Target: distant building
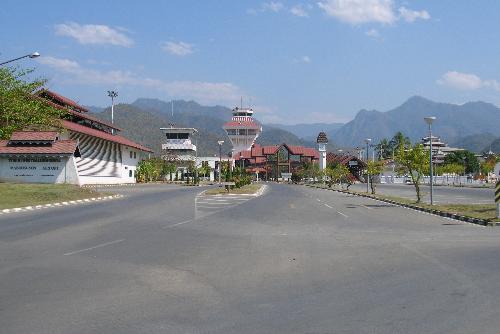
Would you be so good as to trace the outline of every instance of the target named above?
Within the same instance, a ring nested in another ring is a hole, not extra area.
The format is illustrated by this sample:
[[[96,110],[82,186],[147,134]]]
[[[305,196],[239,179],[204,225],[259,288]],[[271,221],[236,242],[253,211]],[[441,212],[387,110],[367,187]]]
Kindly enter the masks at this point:
[[[196,165],[197,151],[197,146],[193,142],[194,136],[199,132],[194,128],[190,128],[176,127],[172,124],[169,128],[159,128],[165,135],[165,141],[162,145],[162,155],[165,160],[176,162],[177,166],[177,171],[184,173],[188,173],[189,161]]]
[[[244,168],[247,172],[257,174],[259,179],[272,180],[277,180],[282,178],[282,173],[293,173],[305,163],[318,163],[320,157],[319,153],[316,149],[300,146],[293,146],[284,143],[284,144],[272,146],[261,146],[257,144],[253,145],[250,150],[245,150],[235,153],[233,157],[237,166]]]
[[[320,170],[324,170],[326,168],[327,162],[326,155],[327,157],[326,146],[327,142],[328,144],[328,140],[325,132],[320,132],[317,138],[318,149],[320,156],[319,162],[320,168]]]
[[[363,171],[366,167],[366,163],[357,157],[350,155],[346,155],[336,154],[329,152],[326,156],[327,164],[335,164],[337,163],[346,166],[355,180],[364,182]]]
[[[88,115],[88,110],[67,98],[48,90],[44,90],[38,93],[38,97],[44,99],[54,107],[64,110],[66,114],[61,121],[62,130],[52,131],[31,131],[14,133],[9,141],[3,141],[0,145],[0,181],[47,183],[101,184],[136,183],[135,172],[138,161],[148,157],[152,150],[117,134],[120,129],[109,123]]]
[[[440,164],[444,163],[445,156],[453,152],[463,151],[464,149],[450,147],[445,143],[441,141],[440,137],[432,136],[432,140],[429,136],[422,138],[421,142],[425,149],[429,150],[431,141],[432,141],[432,145],[433,161],[436,164]]]
[[[252,146],[262,131],[262,127],[260,123],[252,117],[254,111],[250,108],[239,108],[237,107],[233,109],[233,115],[231,121],[227,122],[223,125],[223,128],[226,132],[233,146],[233,152],[248,151]]]

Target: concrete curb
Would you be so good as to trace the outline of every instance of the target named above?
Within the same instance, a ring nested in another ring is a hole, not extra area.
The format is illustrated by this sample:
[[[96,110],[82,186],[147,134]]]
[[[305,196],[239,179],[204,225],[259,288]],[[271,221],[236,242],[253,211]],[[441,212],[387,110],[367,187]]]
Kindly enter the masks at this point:
[[[447,212],[434,209],[424,208],[411,204],[401,203],[396,201],[385,199],[377,198],[372,196],[368,194],[364,194],[354,193],[344,190],[340,190],[320,187],[312,185],[305,185],[305,186],[318,189],[323,189],[351,195],[355,196],[368,198],[376,201],[383,202],[410,209],[417,211],[424,212],[429,214],[443,217],[468,223],[473,224],[484,226],[496,226],[496,223],[481,219],[454,214]]]
[[[117,194],[118,195],[114,195],[99,197],[97,197],[68,201],[51,203],[47,204],[23,207],[6,209],[0,210],[0,215],[15,213],[20,212],[24,212],[37,210],[49,208],[63,207],[72,205],[88,203],[122,198],[125,196]]]

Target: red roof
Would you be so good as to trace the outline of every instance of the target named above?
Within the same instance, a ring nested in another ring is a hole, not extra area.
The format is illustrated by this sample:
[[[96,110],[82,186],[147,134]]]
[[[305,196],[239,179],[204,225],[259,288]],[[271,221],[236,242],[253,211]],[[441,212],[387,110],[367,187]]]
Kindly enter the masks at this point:
[[[356,160],[360,166],[366,166],[365,162],[362,161],[354,156],[348,155],[338,155],[331,152],[328,152],[326,158],[327,162],[337,162],[341,164],[347,165],[349,161]]]
[[[225,123],[223,127],[225,128],[228,127],[237,127],[235,128],[244,127],[252,127],[260,129],[261,127],[261,125],[254,121],[228,121],[230,122]]]
[[[91,128],[75,123],[63,119],[63,127],[71,131],[72,131],[92,136],[100,138],[109,141],[121,144],[147,152],[153,152],[152,150],[146,147],[132,141],[124,137],[118,135],[114,135],[95,129]]]
[[[85,108],[81,106],[74,101],[68,98],[51,91],[45,89],[41,91],[40,90],[39,95],[44,95],[48,96],[57,101],[58,101],[64,105],[70,106],[81,111],[82,112],[88,112],[88,109]]]
[[[50,131],[15,131],[11,136],[10,140],[13,141],[55,141],[56,137],[58,136],[58,132]]]
[[[265,155],[275,154],[281,146],[287,147],[290,152],[295,155],[301,155],[311,157],[314,159],[319,159],[319,153],[316,149],[300,146],[293,146],[285,144],[280,145],[272,146],[264,146],[254,145],[251,150],[238,152],[234,156],[236,160],[240,160],[240,153],[243,158],[248,159],[255,158],[256,163],[260,163],[266,161]]]
[[[0,155],[7,154],[56,154],[73,155],[77,148],[77,142],[74,140],[62,140],[53,142],[51,146],[8,146],[9,140],[0,140]]]

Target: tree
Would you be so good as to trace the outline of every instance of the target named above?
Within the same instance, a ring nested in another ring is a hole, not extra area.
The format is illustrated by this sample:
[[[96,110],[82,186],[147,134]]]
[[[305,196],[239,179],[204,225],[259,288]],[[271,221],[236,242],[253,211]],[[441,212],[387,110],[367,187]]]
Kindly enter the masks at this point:
[[[478,160],[474,153],[466,150],[460,151],[453,152],[445,156],[444,161],[445,164],[457,164],[465,166],[465,173],[472,173],[474,174],[480,172],[480,165]]]
[[[176,172],[177,168],[176,164],[172,162],[165,162],[163,168],[162,174],[165,176],[169,175],[169,180],[172,181],[173,181],[173,174]]]
[[[379,143],[375,145],[375,150],[377,151],[380,158],[381,159],[386,159],[390,157],[391,157],[391,147],[390,143],[388,139],[384,138]]]
[[[327,178],[327,185],[331,188],[333,184],[340,183],[342,186],[342,182],[346,181],[348,176],[350,173],[349,169],[344,165],[339,163],[335,163],[330,165],[325,168],[324,173]]]
[[[393,152],[398,152],[401,147],[405,148],[411,145],[410,139],[401,132],[399,130],[393,137],[389,142],[389,149]]]
[[[371,190],[372,194],[376,194],[376,185],[375,178],[383,172],[384,166],[383,162],[379,161],[368,161],[367,170],[368,176],[369,174]]]
[[[401,144],[395,156],[395,160],[397,168],[398,174],[403,175],[409,175],[416,190],[417,203],[421,202],[420,183],[424,174],[429,171],[429,151],[425,150],[422,144],[415,144],[414,146],[410,146],[406,149]]]
[[[29,127],[37,129],[48,129],[61,127],[60,120],[66,113],[64,110],[56,108],[48,104],[44,99],[34,96],[34,94],[42,88],[47,80],[39,79],[33,80],[27,79],[34,70],[21,70],[16,68],[0,67],[0,139],[8,139],[14,131],[23,129]]]

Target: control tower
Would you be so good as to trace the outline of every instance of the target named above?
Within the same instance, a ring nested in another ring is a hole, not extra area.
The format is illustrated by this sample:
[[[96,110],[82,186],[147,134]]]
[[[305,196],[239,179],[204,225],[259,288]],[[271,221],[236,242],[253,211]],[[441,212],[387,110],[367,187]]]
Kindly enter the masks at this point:
[[[232,144],[234,152],[238,152],[250,150],[255,141],[262,131],[262,127],[260,123],[252,117],[253,115],[253,109],[249,108],[241,108],[237,107],[232,110],[233,114],[231,121],[227,122],[223,125],[223,128],[226,132]]]

